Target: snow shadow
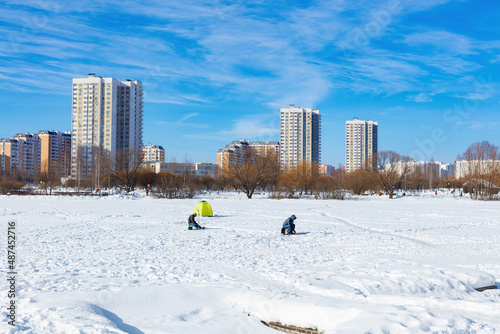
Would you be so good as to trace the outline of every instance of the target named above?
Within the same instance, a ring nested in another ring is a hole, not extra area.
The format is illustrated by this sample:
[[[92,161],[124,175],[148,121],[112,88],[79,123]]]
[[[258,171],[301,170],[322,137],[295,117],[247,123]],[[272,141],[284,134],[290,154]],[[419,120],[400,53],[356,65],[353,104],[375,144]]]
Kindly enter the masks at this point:
[[[98,314],[101,315],[114,323],[118,328],[119,329],[129,334],[145,334],[144,332],[133,326],[125,323],[123,321],[120,317],[115,314],[96,305],[91,305],[92,309]]]

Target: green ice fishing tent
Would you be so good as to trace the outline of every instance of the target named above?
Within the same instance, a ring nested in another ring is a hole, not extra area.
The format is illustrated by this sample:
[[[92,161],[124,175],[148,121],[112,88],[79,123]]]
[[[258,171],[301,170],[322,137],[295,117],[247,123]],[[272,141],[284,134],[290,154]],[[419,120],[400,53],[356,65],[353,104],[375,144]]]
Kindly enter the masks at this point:
[[[196,213],[198,217],[199,216],[208,216],[212,217],[213,216],[213,212],[210,204],[206,201],[200,201],[195,207],[193,213]]]

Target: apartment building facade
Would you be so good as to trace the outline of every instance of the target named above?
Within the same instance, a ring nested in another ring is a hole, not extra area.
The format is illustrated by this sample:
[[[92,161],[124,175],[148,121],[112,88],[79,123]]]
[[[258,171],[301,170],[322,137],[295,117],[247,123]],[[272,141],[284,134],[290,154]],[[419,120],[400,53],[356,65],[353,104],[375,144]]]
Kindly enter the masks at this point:
[[[332,165],[328,165],[324,164],[326,165],[320,165],[319,168],[319,174],[323,176],[333,177],[335,173],[335,167],[331,166]]]
[[[8,139],[0,139],[0,174],[4,175],[8,175],[16,178],[22,176],[23,171],[24,167],[23,163],[24,149],[24,141],[20,139],[12,138]]]
[[[71,148],[72,138],[71,133],[67,132],[64,133],[59,131],[39,131],[38,135],[37,135],[39,143],[39,158],[38,158],[40,169],[40,173],[47,173],[51,168],[56,169],[56,173],[61,176],[68,176],[71,172]]]
[[[37,134],[31,133],[26,133],[22,134],[16,134],[14,138],[20,140],[24,142],[23,159],[22,163],[23,167],[24,176],[27,180],[32,182],[37,177],[39,170],[40,160],[39,145],[39,138]]]
[[[148,145],[142,147],[143,157],[143,161],[154,162],[164,162],[165,160],[165,151],[163,147],[162,146],[154,145]]]
[[[184,175],[190,177],[203,177],[207,176],[213,178],[217,176],[218,172],[218,165],[211,163],[188,163],[166,162],[146,162],[145,165],[149,168],[153,170],[157,173],[169,173],[178,176]]]
[[[234,164],[245,164],[245,155],[247,150],[250,146],[248,141],[241,139],[243,140],[235,141],[221,149],[217,153],[217,164],[220,171],[224,171],[224,169]]]
[[[209,163],[195,163],[195,176],[200,178],[205,176],[214,178],[218,175],[219,167],[217,164]]]
[[[304,161],[309,163],[314,162],[320,165],[321,153],[321,117],[319,109],[301,108],[291,104],[288,108],[280,108],[280,166],[282,170],[286,170],[294,168],[300,162]]]
[[[142,82],[137,80],[120,81],[113,78],[102,78],[92,73],[86,78],[73,78],[72,95],[72,152],[71,157],[72,169],[72,175],[76,176],[77,172],[85,175],[91,173],[96,160],[103,151],[113,155],[121,149],[141,149],[143,136],[143,95]]]
[[[250,149],[253,155],[254,154],[261,156],[270,156],[272,153],[276,159],[276,163],[279,163],[280,153],[280,144],[277,142],[266,141],[258,142],[250,142],[246,140],[241,140],[239,141],[235,141],[228,145],[224,148],[219,150],[217,154],[217,161],[218,169],[222,171],[229,166],[235,164],[243,164],[247,162],[246,160],[248,156],[247,153]]]
[[[346,172],[351,172],[364,166],[365,163],[369,163],[369,159],[371,155],[378,152],[378,122],[369,120],[365,121],[355,118],[350,121],[346,121]]]
[[[455,169],[454,171],[456,180],[472,175],[478,176],[485,175],[492,173],[500,174],[500,160],[485,159],[487,160],[460,160],[455,162]]]
[[[68,176],[70,172],[71,162],[71,134],[68,132],[64,133],[50,130],[52,131],[40,131],[36,134],[32,133],[16,134],[13,138],[0,140],[0,158],[2,166],[0,172],[31,182],[32,182],[42,173],[47,173],[51,167],[60,176]]]
[[[253,152],[258,155],[268,157],[272,155],[276,158],[276,163],[280,163],[280,142],[262,141],[260,142],[249,142],[249,146],[252,151]]]
[[[429,177],[437,179],[442,179],[452,177],[454,176],[454,171],[455,169],[453,164],[436,161],[415,161],[414,160],[405,162],[401,161],[395,162],[391,167],[390,163],[385,166],[386,170],[390,170],[393,167],[397,172],[400,175],[404,174],[405,171],[410,173],[414,173],[419,172]]]

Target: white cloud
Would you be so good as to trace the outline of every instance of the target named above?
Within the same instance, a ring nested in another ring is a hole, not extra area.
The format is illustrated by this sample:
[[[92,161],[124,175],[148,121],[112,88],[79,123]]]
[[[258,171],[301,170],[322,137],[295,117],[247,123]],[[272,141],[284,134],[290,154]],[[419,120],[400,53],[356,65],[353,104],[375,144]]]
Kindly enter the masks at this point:
[[[490,121],[455,121],[449,123],[467,127],[472,130],[495,130],[499,128],[500,126],[500,122]]]
[[[369,55],[359,56],[346,65],[344,76],[345,77],[342,83],[346,89],[351,89],[360,92],[371,92],[377,94],[384,94],[389,95],[396,94],[401,92],[415,90],[421,78],[428,74],[427,72],[416,65],[409,62],[395,55],[391,55],[381,50],[373,50]]]
[[[412,46],[431,46],[436,49],[449,54],[458,55],[465,55],[476,54],[474,42],[469,39],[468,37],[446,31],[438,30],[429,31],[411,34],[405,37],[405,43],[406,43]]]
[[[452,95],[452,97],[464,99],[473,100],[485,100],[491,97],[491,94],[483,94],[471,93],[467,93],[469,94],[462,95],[458,94]]]
[[[190,113],[186,115],[185,115],[180,119],[176,121],[156,121],[155,124],[160,125],[166,125],[171,126],[182,127],[201,128],[206,129],[210,128],[210,125],[206,123],[198,123],[186,122],[186,121],[199,115],[199,113]]]
[[[252,141],[257,141],[276,140],[276,135],[279,134],[279,117],[275,114],[263,114],[259,115],[249,115],[243,118],[236,120],[230,130],[225,130],[212,133],[190,134],[183,136],[187,138],[198,139],[204,138],[214,140],[235,140],[246,139]]]
[[[400,2],[402,7],[403,7],[405,12],[415,12],[428,10],[435,7],[445,4],[452,1],[453,0],[421,0],[417,1],[411,0],[393,0],[393,2]]]
[[[231,97],[254,100],[264,105],[275,108],[295,103],[312,108],[336,89],[388,95],[417,90],[423,85],[427,87],[430,75],[434,86],[438,86],[449,80],[448,75],[461,75],[481,69],[480,65],[460,57],[479,52],[487,46],[465,36],[440,30],[413,33],[402,39],[408,44],[416,47],[431,46],[440,52],[429,54],[416,52],[406,53],[394,48],[368,44],[357,50],[348,61],[344,60],[338,45],[353,28],[365,28],[380,10],[394,8],[381,33],[371,37],[373,44],[379,39],[390,43],[397,36],[395,23],[403,20],[406,13],[425,10],[449,2],[445,0],[427,0],[416,2],[407,0],[350,2],[317,0],[314,5],[295,7],[285,3],[260,3],[209,1],[155,1],[144,3],[128,0],[97,2],[83,0],[77,9],[62,2],[50,6],[27,0],[22,10],[8,9],[9,13],[0,15],[17,27],[6,29],[15,32],[25,32],[17,42],[18,51],[9,53],[12,48],[8,39],[0,42],[0,50],[12,59],[8,65],[17,69],[19,88],[46,89],[43,82],[30,80],[29,73],[35,69],[53,79],[60,92],[71,93],[63,88],[72,77],[79,77],[91,72],[120,79],[135,78],[143,81],[148,102],[186,105],[212,103]],[[124,15],[143,16],[142,24],[130,28],[99,25],[78,12],[106,13],[111,8]],[[34,13],[29,13],[28,6],[42,10],[49,21],[34,30],[23,30],[23,22],[32,22]],[[22,61],[28,54],[39,63]],[[53,73],[58,71],[65,73],[59,78]],[[0,68],[0,74],[12,77]],[[415,95],[415,100],[426,100]]]
[[[418,103],[433,102],[432,96],[437,95],[434,93],[419,93],[421,94],[408,96],[407,97],[406,101],[409,101]]]

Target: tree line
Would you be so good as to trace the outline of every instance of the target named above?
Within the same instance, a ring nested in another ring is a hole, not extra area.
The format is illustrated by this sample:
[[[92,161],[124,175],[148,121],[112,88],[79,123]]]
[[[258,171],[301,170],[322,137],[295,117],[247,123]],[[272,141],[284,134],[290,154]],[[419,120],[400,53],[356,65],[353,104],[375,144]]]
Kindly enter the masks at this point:
[[[301,161],[294,168],[284,171],[280,169],[279,158],[273,150],[263,154],[247,148],[241,163],[228,164],[216,177],[194,177],[185,169],[181,175],[163,172],[158,173],[142,165],[142,150],[121,149],[112,157],[104,151],[95,151],[92,163],[92,172],[85,172],[84,163],[78,164],[74,178],[67,179],[64,186],[81,191],[85,190],[102,191],[108,189],[118,189],[125,193],[133,192],[137,188],[145,189],[155,196],[165,198],[190,198],[200,191],[215,191],[234,190],[244,192],[249,199],[257,192],[267,192],[270,198],[291,198],[307,195],[320,199],[344,199],[347,193],[356,195],[385,193],[392,199],[397,192],[411,192],[437,188],[462,189],[474,199],[495,199],[500,189],[500,149],[486,141],[470,145],[470,148],[456,159],[470,162],[462,167],[463,178],[457,180],[452,177],[439,177],[437,166],[431,165],[425,170],[412,163],[412,159],[392,151],[382,151],[371,156],[362,168],[346,174],[341,168],[332,177],[320,175],[318,163]],[[61,185],[61,166],[55,163],[42,170],[37,179],[40,188],[50,194],[54,188]],[[3,175],[0,181],[0,192],[4,193],[24,187],[21,179]]]
[[[498,197],[500,182],[500,148],[485,141],[471,145],[464,154],[458,156],[457,160],[467,160],[463,172],[463,177],[457,180],[451,175],[440,176],[438,165],[432,162],[424,169],[407,156],[403,156],[393,151],[381,151],[370,156],[363,167],[350,173],[346,173],[339,169],[333,177],[319,175],[319,165],[313,162],[300,161],[294,168],[284,171],[280,170],[278,157],[271,151],[263,155],[248,149],[243,163],[231,164],[222,170],[219,183],[228,187],[245,192],[248,198],[252,198],[256,190],[267,191],[270,198],[291,198],[305,194],[324,199],[343,199],[347,193],[355,195],[385,193],[392,199],[398,191],[405,193],[433,189],[449,188],[451,192],[461,188],[474,199],[492,200]]]
[[[222,183],[236,190],[242,190],[250,199],[256,190],[268,192],[271,198],[291,198],[308,195],[324,199],[343,199],[348,194],[360,195],[368,193],[377,194],[383,191],[392,199],[397,191],[417,191],[427,189],[459,187],[461,183],[455,182],[452,178],[440,178],[437,168],[430,168],[426,171],[420,168],[411,168],[411,159],[392,151],[379,152],[371,156],[362,168],[346,174],[342,169],[337,170],[334,176],[319,175],[319,165],[314,162],[301,161],[293,168],[280,172],[278,160],[272,151],[264,156],[248,151],[245,163],[229,165],[221,172]]]

